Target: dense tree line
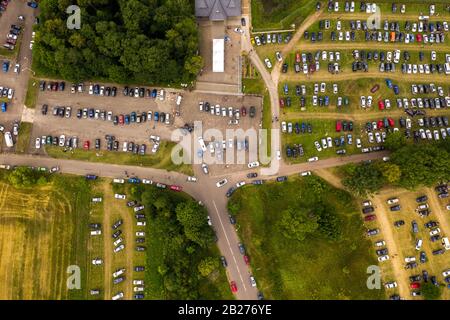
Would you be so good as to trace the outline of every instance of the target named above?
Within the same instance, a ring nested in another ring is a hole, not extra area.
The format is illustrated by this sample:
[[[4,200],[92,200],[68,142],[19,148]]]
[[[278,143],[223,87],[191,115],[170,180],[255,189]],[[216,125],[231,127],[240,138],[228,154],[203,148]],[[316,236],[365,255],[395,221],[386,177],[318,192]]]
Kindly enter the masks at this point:
[[[144,205],[146,216],[150,217],[152,226],[151,237],[156,237],[161,245],[162,255],[161,262],[157,268],[159,274],[162,279],[163,295],[165,299],[197,299],[202,298],[199,292],[199,284],[202,278],[208,277],[211,273],[219,269],[219,257],[208,255],[208,249],[214,242],[214,233],[207,223],[207,213],[204,207],[193,200],[184,198],[156,188],[144,188],[140,186],[132,188],[130,193]]]
[[[392,134],[387,137],[386,145],[392,152],[390,156],[390,161],[385,163],[381,162],[365,163],[357,165],[347,165],[343,170],[345,176],[343,180],[343,184],[352,191],[360,196],[364,196],[374,193],[387,184],[412,189],[423,186],[429,186],[450,179],[450,140],[445,140],[439,143],[415,144],[408,144],[398,135]]]
[[[28,187],[32,187],[36,185],[43,185],[47,183],[47,179],[45,175],[41,172],[34,170],[29,167],[18,167],[11,171],[8,175],[8,180],[15,188]]]
[[[120,83],[174,84],[187,83],[193,80],[203,65],[201,57],[197,55],[198,49],[198,33],[194,13],[194,1],[185,0],[42,0],[40,4],[41,11],[40,24],[36,26],[37,35],[33,55],[35,71],[73,81],[92,79],[107,79]],[[69,30],[66,25],[67,17],[66,8],[72,4],[77,4],[81,9],[81,29]]]

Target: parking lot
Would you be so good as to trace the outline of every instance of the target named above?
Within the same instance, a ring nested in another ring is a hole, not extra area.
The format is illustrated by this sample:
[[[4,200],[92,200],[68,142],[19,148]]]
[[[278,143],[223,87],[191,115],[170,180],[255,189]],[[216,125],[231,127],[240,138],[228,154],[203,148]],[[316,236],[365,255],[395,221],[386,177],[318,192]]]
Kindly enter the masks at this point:
[[[114,135],[120,144],[120,151],[123,141],[132,141],[136,143],[148,143],[150,135],[157,135],[163,140],[171,140],[172,132],[175,128],[180,128],[187,124],[193,125],[194,121],[202,121],[203,131],[210,128],[217,129],[225,134],[226,128],[237,129],[259,128],[262,116],[261,110],[262,104],[262,98],[254,96],[229,96],[191,92],[183,92],[175,90],[166,90],[164,100],[160,100],[159,96],[155,98],[145,97],[139,98],[124,96],[121,87],[117,88],[117,97],[91,95],[87,92],[79,93],[71,93],[70,84],[66,84],[65,91],[40,91],[34,118],[34,123],[30,148],[33,152],[44,153],[43,148],[35,149],[35,138],[49,135],[54,136],[78,136],[80,148],[87,139],[92,147],[96,138],[102,139],[107,135]],[[138,115],[152,111],[152,121],[131,122],[130,124],[114,125],[112,121],[90,118],[77,118],[78,109],[86,109],[84,108],[108,112],[111,111],[113,115],[130,115],[134,111]],[[248,115],[239,117],[239,125],[229,124],[231,118],[228,113],[228,108],[232,107],[234,111],[245,106],[247,111],[252,105],[257,109],[253,119]],[[200,101],[227,108],[227,116],[213,114],[199,110]],[[53,115],[53,109],[56,106],[72,107],[70,117]],[[169,124],[154,120],[155,112],[170,114]],[[179,112],[181,116],[176,116],[177,111],[176,100],[179,94],[183,96]],[[44,104],[48,106],[47,114],[43,115],[41,111]]]

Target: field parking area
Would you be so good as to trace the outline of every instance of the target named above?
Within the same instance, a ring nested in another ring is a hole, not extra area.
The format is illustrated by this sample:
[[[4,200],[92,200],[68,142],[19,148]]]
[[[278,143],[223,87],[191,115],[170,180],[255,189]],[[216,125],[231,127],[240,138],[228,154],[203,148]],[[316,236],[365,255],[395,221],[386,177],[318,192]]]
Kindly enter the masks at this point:
[[[378,215],[384,215],[390,225],[389,229],[392,229],[393,238],[398,251],[392,257],[392,252],[388,253],[393,261],[401,266],[402,273],[401,278],[397,279],[390,277],[390,273],[384,274],[386,282],[394,280],[398,283],[402,282],[408,289],[409,297],[406,299],[417,299],[421,297],[413,297],[410,292],[419,290],[412,290],[408,287],[411,282],[418,282],[423,283],[424,279],[423,272],[426,271],[430,280],[432,276],[436,276],[436,280],[441,286],[441,300],[448,300],[450,296],[450,292],[444,280],[442,272],[450,267],[449,258],[448,260],[449,251],[444,250],[443,254],[435,255],[431,252],[442,248],[441,237],[449,237],[449,230],[447,230],[450,220],[448,216],[440,214],[446,209],[443,205],[438,205],[437,196],[433,189],[427,188],[423,188],[413,192],[402,189],[386,189],[381,191],[376,197],[376,204],[374,214]],[[430,215],[422,218],[417,212],[416,209],[420,204],[429,206]],[[390,209],[394,204],[389,205],[386,200],[398,197],[401,210],[393,212]],[[405,258],[413,256],[417,264],[417,268],[405,269]],[[431,230],[438,230],[439,239],[432,242],[430,234]],[[430,221],[436,221],[440,224],[437,227],[427,228],[424,224]],[[409,276],[420,275],[421,281],[410,281]],[[426,195],[428,200],[418,203],[415,198]],[[394,222],[403,220],[405,224],[399,227],[394,226]],[[420,238],[423,242],[422,246],[418,251],[415,247]],[[369,222],[367,227],[372,228],[376,226],[377,222]],[[425,258],[424,262],[420,260],[420,253],[425,252]],[[389,270],[389,264],[383,265],[383,274],[385,269]],[[412,223],[417,223],[417,229],[415,233]],[[399,292],[395,289],[388,291],[393,294]],[[387,226],[381,225],[384,230]]]

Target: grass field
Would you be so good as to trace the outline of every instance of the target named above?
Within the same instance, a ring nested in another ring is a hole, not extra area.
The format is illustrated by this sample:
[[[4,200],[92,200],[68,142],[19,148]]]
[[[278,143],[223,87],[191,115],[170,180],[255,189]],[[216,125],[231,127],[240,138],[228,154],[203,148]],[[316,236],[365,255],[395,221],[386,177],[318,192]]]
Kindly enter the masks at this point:
[[[312,0],[286,0],[278,5],[274,4],[272,0],[253,0],[251,3],[253,31],[258,31],[282,29],[290,29],[292,24],[300,25],[303,20],[311,13],[315,10],[315,3],[318,1]]]
[[[189,175],[193,175],[193,171],[192,166],[184,164],[182,165],[174,165],[171,159],[171,150],[175,144],[171,142],[161,142],[159,150],[155,155],[148,155],[142,156],[121,152],[103,151],[97,152],[93,150],[88,151],[80,149],[76,149],[73,151],[64,152],[63,148],[51,146],[46,146],[45,148],[48,155],[54,158],[59,158],[66,159],[108,163],[115,164],[130,165],[150,167],[158,169],[164,169],[170,171],[177,171]]]
[[[253,269],[259,288],[268,299],[384,299],[384,290],[368,290],[366,286],[366,270],[368,266],[377,264],[375,257],[371,252],[370,242],[363,237],[363,229],[360,216],[350,194],[332,187],[324,182],[323,196],[320,201],[325,201],[338,214],[342,231],[341,240],[334,242],[324,239],[317,235],[307,237],[304,241],[288,240],[279,231],[276,226],[283,211],[294,204],[313,208],[315,200],[304,179],[291,177],[287,183],[270,183],[257,187],[251,186],[240,189],[233,197],[240,201],[242,206],[237,216],[239,227],[239,233],[248,250],[252,266],[258,267]]]
[[[16,146],[16,152],[19,153],[27,153],[30,144],[31,132],[34,124],[26,122],[22,122],[20,125],[18,138]]]
[[[28,82],[28,86],[26,95],[25,100],[25,105],[29,108],[35,109],[36,105],[39,87],[39,80],[35,78],[31,77],[30,77]]]
[[[87,299],[87,279],[91,276],[89,271],[89,263],[87,258],[88,224],[91,207],[91,185],[87,183],[85,179],[59,175],[53,176],[47,185],[30,188],[16,189],[5,181],[6,171],[0,171],[0,299]],[[71,265],[76,265],[80,267],[81,273],[81,290],[67,290],[66,281],[69,275],[65,271]]]

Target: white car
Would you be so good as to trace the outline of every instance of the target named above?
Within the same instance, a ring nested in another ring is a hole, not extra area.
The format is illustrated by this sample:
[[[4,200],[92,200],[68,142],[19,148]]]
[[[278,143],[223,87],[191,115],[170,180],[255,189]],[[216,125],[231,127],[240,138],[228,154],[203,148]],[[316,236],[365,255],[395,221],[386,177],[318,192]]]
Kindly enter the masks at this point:
[[[202,171],[205,173],[203,174],[208,174],[209,172],[208,165],[204,163],[202,165]]]
[[[188,182],[197,182],[197,178],[193,176],[188,176],[187,179]]]
[[[248,164],[248,168],[252,168],[259,167],[260,163],[257,161],[253,161],[255,162],[252,162]]]
[[[446,277],[450,275],[450,269],[448,269],[444,271],[443,270],[442,274],[445,278]]]
[[[145,236],[145,232],[143,231],[138,231],[134,234],[138,237],[144,237]]]
[[[380,262],[389,260],[389,255],[385,255],[378,257],[378,261]]]
[[[92,264],[95,265],[101,265],[103,263],[102,259],[98,258],[96,258],[92,260]]]
[[[276,53],[276,58],[280,63],[283,59],[281,53],[278,51]]]
[[[237,183],[236,184],[237,189],[238,188],[243,186],[247,183],[245,181],[241,181]]]
[[[133,289],[134,292],[142,292],[144,291],[144,287],[140,286],[135,286]]]
[[[276,156],[277,158],[277,160],[281,160],[281,154],[280,150],[277,150]]]
[[[242,30],[242,29],[238,27],[234,29],[235,32],[240,34],[244,34],[244,30]]]
[[[36,149],[40,149],[41,145],[40,140],[40,138],[36,138],[36,140],[35,145]]]
[[[272,69],[272,65],[269,59],[267,58],[265,58],[264,61],[266,65],[266,67],[270,69],[271,67]]]
[[[386,244],[384,240],[380,240],[380,241],[375,242],[375,246],[378,247],[386,246],[384,245]]]
[[[385,284],[385,288],[388,289],[392,289],[397,287],[398,286],[396,282],[394,281],[390,282],[389,282]]]
[[[123,242],[123,239],[122,238],[118,238],[117,240],[112,243],[114,244],[112,245],[117,246]]]
[[[311,171],[304,171],[300,173],[300,176],[307,176],[311,175]]]
[[[317,141],[315,141],[314,144],[317,150],[317,151],[321,152],[322,150],[322,148],[319,142]]]
[[[125,247],[122,243],[121,245],[120,245],[113,250],[115,254],[116,253],[122,251]]]
[[[16,63],[14,69],[14,73],[19,74],[20,72],[20,64]]]
[[[124,194],[115,194],[115,199],[122,199],[122,200],[126,199],[126,195]]]
[[[227,179],[223,179],[219,181],[216,183],[217,188],[218,187],[219,188],[225,185],[225,183],[226,185],[228,181]]]
[[[320,159],[316,156],[314,157],[312,157],[308,159],[308,162],[314,162],[319,160]]]
[[[404,261],[407,263],[411,262],[415,262],[416,260],[417,259],[413,256],[407,256],[409,257],[405,257]]]
[[[252,276],[250,276],[250,282],[252,287],[256,287],[256,285],[257,285],[254,277]]]
[[[140,285],[140,286],[144,285],[144,280],[133,280],[133,285]]]
[[[153,184],[153,181],[148,179],[143,179],[142,182],[144,184]]]
[[[439,228],[435,228],[437,229],[434,229],[429,232],[430,236],[432,236],[436,235],[440,233],[440,229]]]
[[[122,292],[120,292],[118,293],[112,297],[112,300],[118,300],[123,298],[124,297],[124,293]]]
[[[212,222],[210,217],[208,214],[207,218],[207,222],[209,226],[212,226]]]
[[[387,204],[388,204],[390,205],[399,203],[399,199],[397,198],[391,198],[387,200]]]
[[[137,221],[136,225],[139,226],[146,226],[146,222],[144,221]]]

